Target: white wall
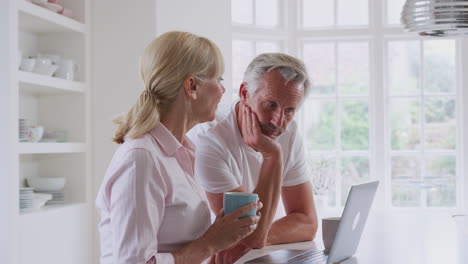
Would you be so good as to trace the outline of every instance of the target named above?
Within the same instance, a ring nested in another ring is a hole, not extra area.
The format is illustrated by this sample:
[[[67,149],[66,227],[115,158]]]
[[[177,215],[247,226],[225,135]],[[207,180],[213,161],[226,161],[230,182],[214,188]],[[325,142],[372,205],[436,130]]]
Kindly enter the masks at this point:
[[[17,27],[17,15],[14,11],[15,5],[15,0],[8,0],[2,2],[0,10],[0,112],[0,148],[4,151],[0,151],[0,177],[1,181],[0,188],[0,263],[17,263],[17,246],[18,240],[16,236],[17,226],[18,205],[12,201],[18,201],[18,188],[13,188],[18,185],[18,180],[15,176],[15,171],[18,165],[17,155],[15,155],[17,138],[17,131],[9,128],[14,127],[18,128],[17,111],[17,94],[13,88],[18,85],[12,81],[16,79],[16,65],[17,36],[15,28]]]
[[[157,34],[159,35],[165,32],[173,30],[188,31],[208,38],[217,44],[223,54],[225,61],[224,85],[231,85],[231,70],[232,38],[231,29],[231,8],[230,1],[224,0],[167,0],[156,0],[156,26]],[[222,102],[227,99],[225,95]],[[231,87],[226,87],[229,92]]]
[[[115,126],[111,122],[112,117],[119,113],[127,111],[134,102],[143,88],[140,81],[138,69],[139,58],[145,47],[155,36],[155,0],[126,1],[122,0],[101,0],[91,1],[92,31],[91,55],[92,91],[92,118],[93,164],[93,176],[94,180],[92,197],[95,197],[109,162],[117,146],[111,140]],[[96,215],[94,247],[95,263],[98,263],[99,251],[99,238],[97,232],[97,222],[98,218]]]

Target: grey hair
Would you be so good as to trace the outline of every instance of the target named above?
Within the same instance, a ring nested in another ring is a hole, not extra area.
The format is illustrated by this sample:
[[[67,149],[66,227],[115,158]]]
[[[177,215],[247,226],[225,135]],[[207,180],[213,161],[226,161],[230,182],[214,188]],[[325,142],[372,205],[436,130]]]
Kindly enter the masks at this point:
[[[310,84],[305,64],[300,60],[284,53],[263,53],[254,58],[245,71],[243,82],[247,85],[247,90],[252,96],[258,88],[259,79],[267,72],[277,70],[283,77],[286,81],[285,84],[291,81],[304,86],[304,99],[309,94]]]

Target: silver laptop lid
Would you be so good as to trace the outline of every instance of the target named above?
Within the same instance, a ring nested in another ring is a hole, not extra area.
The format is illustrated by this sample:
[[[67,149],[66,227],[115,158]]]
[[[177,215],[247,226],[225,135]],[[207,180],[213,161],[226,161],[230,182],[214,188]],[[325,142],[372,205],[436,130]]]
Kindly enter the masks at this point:
[[[327,263],[333,263],[341,261],[354,255],[356,251],[372,204],[379,182],[375,181],[369,183],[352,186],[346,202],[339,226],[328,256]]]

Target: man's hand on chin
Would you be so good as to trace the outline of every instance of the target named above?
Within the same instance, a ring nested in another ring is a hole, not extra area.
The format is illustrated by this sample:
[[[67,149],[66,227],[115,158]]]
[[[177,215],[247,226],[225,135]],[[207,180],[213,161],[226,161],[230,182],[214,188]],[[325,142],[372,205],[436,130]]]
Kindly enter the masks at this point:
[[[210,264],[231,264],[235,262],[252,249],[242,243],[239,243],[234,246],[225,250],[222,251],[213,256],[211,260],[210,259]]]

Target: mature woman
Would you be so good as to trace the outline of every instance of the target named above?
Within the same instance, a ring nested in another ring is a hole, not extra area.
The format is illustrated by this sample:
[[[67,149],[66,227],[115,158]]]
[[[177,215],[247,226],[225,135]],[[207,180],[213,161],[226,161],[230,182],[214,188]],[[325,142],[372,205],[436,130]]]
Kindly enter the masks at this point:
[[[243,207],[228,215],[218,214],[215,222],[211,225],[209,206],[204,191],[194,179],[194,147],[185,134],[196,124],[213,120],[218,103],[225,90],[221,83],[223,70],[223,60],[218,47],[208,39],[185,32],[168,32],[153,40],[146,49],[141,60],[141,76],[144,82],[145,88],[135,104],[128,113],[115,119],[118,126],[114,141],[122,145],[117,150],[110,164],[98,194],[96,204],[101,216],[99,227],[101,239],[101,264],[110,263],[200,263],[216,253],[231,246],[254,231],[259,220],[259,216],[240,219],[241,215],[260,205],[253,203]]]

